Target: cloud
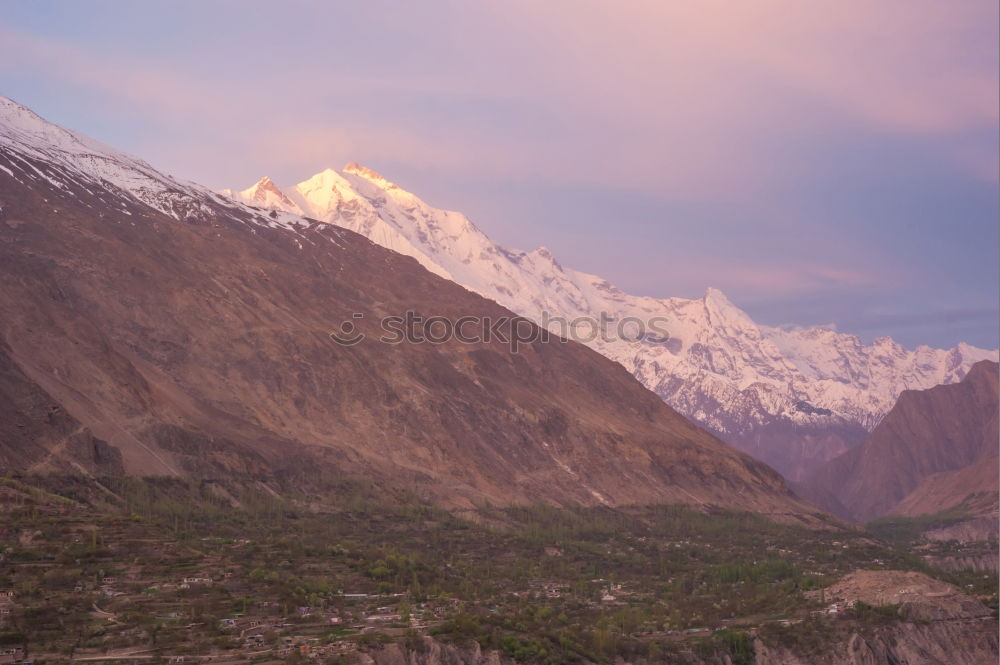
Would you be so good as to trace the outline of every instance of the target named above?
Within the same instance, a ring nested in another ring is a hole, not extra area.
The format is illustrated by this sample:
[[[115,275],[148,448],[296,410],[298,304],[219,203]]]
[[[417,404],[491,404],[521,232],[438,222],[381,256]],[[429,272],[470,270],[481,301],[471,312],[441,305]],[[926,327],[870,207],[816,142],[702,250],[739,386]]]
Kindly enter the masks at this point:
[[[861,331],[890,328],[917,328],[931,325],[936,326],[944,324],[951,325],[974,323],[995,322],[998,316],[998,309],[994,308],[947,308],[935,311],[913,312],[867,312],[862,315],[851,320],[852,328]]]
[[[531,34],[525,41],[536,65],[523,72],[535,90],[550,86],[592,116],[609,118],[607,160],[612,168],[641,176],[644,171],[660,178],[662,187],[678,194],[717,194],[722,189],[753,190],[796,175],[787,168],[795,150],[821,151],[823,134],[835,142],[856,129],[916,135],[951,135],[996,127],[998,113],[995,41],[996,10],[987,3],[884,2],[803,3],[791,0],[736,3],[711,0],[695,3],[634,2],[613,4],[575,0],[571,2],[519,3],[517,12],[505,5],[495,17]],[[969,156],[950,154],[959,166],[969,161]],[[980,154],[995,154],[994,145],[985,145]]]
[[[194,115],[219,107],[205,104],[207,89],[184,74],[146,62],[141,63],[130,59],[116,59],[99,57],[89,50],[38,35],[0,27],[0,44],[2,48],[0,71],[11,73],[22,71],[31,71],[59,82],[90,88],[108,94],[117,99],[142,105],[143,109],[174,118],[177,114]]]
[[[813,261],[793,260],[778,262],[772,260],[760,261],[744,258],[700,256],[686,259],[682,257],[673,259],[659,270],[663,280],[675,288],[680,284],[690,284],[690,288],[698,289],[709,283],[731,285],[728,291],[734,291],[743,297],[764,295],[772,299],[784,299],[809,293],[826,292],[843,292],[883,285],[887,282],[887,271],[833,264],[821,264]]]
[[[589,78],[591,91],[615,104],[622,102],[658,115],[711,112],[738,122],[764,108],[773,111],[768,101],[746,96],[771,85],[788,95],[806,94],[821,97],[830,107],[886,127],[906,131],[952,131],[996,123],[998,115],[996,90],[996,44],[990,40],[998,11],[992,3],[960,2],[944,5],[928,0],[899,0],[877,3],[850,1],[820,5],[789,0],[764,0],[747,4],[708,0],[697,3],[634,2],[618,5],[586,0],[558,3],[521,3],[521,11],[502,13],[538,31],[549,31],[565,58],[560,64],[575,63],[572,85]],[[643,79],[661,84],[655,87],[634,86]],[[741,97],[745,104],[734,107],[723,104]],[[613,87],[620,94],[609,98],[603,94]]]
[[[277,30],[273,11],[249,11],[244,4],[177,1],[170,10],[111,1],[98,7],[68,8],[53,22],[20,6],[0,27],[0,81],[45,99],[56,120],[144,157],[160,169],[216,187],[245,187],[265,173],[286,184],[349,161],[365,163],[442,207],[458,207],[510,245],[549,245],[568,263],[608,277],[624,287],[657,295],[700,292],[714,282],[743,301],[807,303],[834,294],[952,298],[960,290],[970,299],[993,297],[995,227],[997,166],[998,7],[982,0],[807,3],[795,0],[669,2],[578,0],[397,4],[391,12],[376,3],[296,3]],[[177,21],[197,9],[199,22]]]
[[[257,88],[236,77],[197,76],[188,71],[154,59],[128,58],[26,32],[0,27],[0,73],[10,74],[29,71],[58,85],[76,87],[85,95],[116,101],[103,109],[109,114],[142,115],[150,124],[179,129],[175,139],[150,146],[167,159],[154,164],[182,176],[232,187],[232,182],[221,182],[219,161],[228,157],[232,163],[256,162],[261,168],[294,171],[302,178],[325,167],[337,167],[349,161],[368,162],[380,168],[386,164],[401,164],[448,173],[467,173],[474,168],[483,179],[532,175],[524,169],[530,144],[514,135],[487,134],[472,126],[461,129],[404,107],[393,109],[399,98],[416,99],[438,98],[458,100],[472,98],[503,104],[504,95],[477,82],[467,86],[431,76],[417,78],[390,73],[368,76],[344,69],[318,72],[310,67],[286,74],[281,85],[297,92],[292,96],[262,94],[260,88],[269,88],[271,83],[263,80]],[[564,182],[577,181],[573,173],[560,169]],[[308,84],[316,77],[325,81],[322,89]],[[214,176],[198,171],[200,165],[216,170]],[[163,137],[163,131],[149,131],[149,135]]]
[[[917,135],[949,136],[996,127],[997,117],[995,47],[972,34],[997,13],[988,3],[939,3],[923,0],[815,4],[784,0],[737,3],[708,0],[696,3],[635,2],[614,4],[587,0],[478,5],[461,11],[462,31],[435,26],[433,9],[408,8],[389,14],[373,11],[354,18],[374,23],[366,29],[383,33],[383,63],[362,53],[339,53],[309,61],[278,61],[255,81],[251,71],[214,75],[211,62],[197,72],[162,57],[125,57],[99,44],[74,44],[8,28],[0,30],[0,70],[32,70],[56,80],[102,91],[167,122],[194,125],[230,146],[250,140],[274,162],[291,162],[297,149],[303,170],[328,165],[319,148],[347,159],[407,164],[460,173],[479,170],[487,177],[585,184],[641,191],[676,200],[764,200],[817,168],[830,168],[826,152],[858,129]],[[979,140],[938,148],[955,166],[995,180],[995,146]],[[313,9],[301,39],[340,17]],[[405,60],[418,44],[427,51],[425,67],[409,66]]]

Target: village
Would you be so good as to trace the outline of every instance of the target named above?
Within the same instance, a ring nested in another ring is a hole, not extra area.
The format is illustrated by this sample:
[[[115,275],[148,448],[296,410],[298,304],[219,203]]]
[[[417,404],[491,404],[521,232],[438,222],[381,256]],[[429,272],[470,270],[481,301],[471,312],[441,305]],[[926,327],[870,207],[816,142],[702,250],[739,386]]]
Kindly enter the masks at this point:
[[[286,615],[273,601],[257,601],[244,611],[235,612],[208,625],[208,618],[195,616],[183,609],[191,604],[169,595],[215,586],[228,586],[234,578],[232,571],[224,571],[219,579],[204,575],[183,577],[175,583],[153,583],[141,593],[160,596],[153,617],[158,626],[159,645],[139,648],[135,644],[109,652],[78,649],[73,652],[73,661],[98,663],[162,661],[170,663],[232,663],[294,658],[324,661],[356,652],[361,645],[378,643],[365,637],[375,635],[396,640],[424,634],[461,609],[463,602],[456,598],[414,604],[408,594],[336,593],[334,607],[316,608],[301,605]],[[92,604],[92,616],[113,626],[124,626],[121,617],[100,607],[103,600],[131,601],[128,590],[142,585],[140,579],[104,576],[96,583],[78,582],[72,590]],[[664,638],[674,641],[706,637],[735,623],[725,619],[720,625],[673,630],[658,630],[650,626],[640,626],[633,636],[649,639]],[[510,592],[511,599],[559,599],[572,593],[568,585],[534,580],[526,591]],[[602,586],[598,605],[624,607],[636,593],[602,579],[593,582]],[[28,658],[23,647],[3,649],[10,662],[24,665],[61,660],[61,654],[45,653]],[[19,608],[15,591],[0,589],[0,631],[6,626],[6,619]],[[811,615],[844,616],[851,608],[851,603],[841,601],[807,612]],[[214,631],[218,638],[207,652],[190,644],[185,636]],[[802,618],[772,619],[773,623],[786,627],[803,622]],[[760,626],[749,626],[751,636]]]
[[[823,589],[847,570],[920,564],[909,553],[888,549],[863,533],[809,532],[740,516],[707,518],[686,509],[572,514],[549,509],[483,510],[478,518],[504,527],[484,527],[442,511],[413,506],[317,511],[275,501],[235,511],[195,486],[168,486],[171,492],[193,492],[183,500],[198,507],[181,513],[180,504],[143,486],[115,486],[114,493],[129,504],[108,506],[61,487],[40,489],[10,479],[0,492],[0,663],[173,663],[352,662],[356,654],[393,642],[418,647],[427,639],[459,643],[474,640],[528,660],[601,662],[618,654],[714,648],[762,633],[792,639],[818,632],[816,625],[858,620],[850,602],[824,598]],[[959,579],[984,593],[996,574],[988,579]]]

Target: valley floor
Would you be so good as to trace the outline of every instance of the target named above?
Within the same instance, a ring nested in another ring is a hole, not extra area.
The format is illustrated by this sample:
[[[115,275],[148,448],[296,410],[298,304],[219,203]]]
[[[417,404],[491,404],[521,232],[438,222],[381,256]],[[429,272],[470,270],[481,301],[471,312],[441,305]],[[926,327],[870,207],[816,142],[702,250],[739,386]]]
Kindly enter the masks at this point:
[[[393,653],[414,663],[432,653],[470,663],[469,649],[518,663],[713,662],[751,663],[757,651],[816,656],[850,640],[913,625],[912,608],[896,599],[862,604],[834,597],[838,582],[855,570],[912,570],[957,585],[971,604],[983,600],[993,613],[939,616],[934,621],[955,623],[953,630],[996,630],[996,570],[936,570],[899,536],[900,527],[880,536],[832,523],[820,530],[774,523],[750,514],[696,511],[678,506],[575,509],[484,506],[459,516],[420,503],[384,499],[371,489],[342,485],[277,495],[266,488],[169,479],[48,477],[3,477],[0,490],[0,650],[14,661],[112,663],[255,663],[272,661],[385,662]]]

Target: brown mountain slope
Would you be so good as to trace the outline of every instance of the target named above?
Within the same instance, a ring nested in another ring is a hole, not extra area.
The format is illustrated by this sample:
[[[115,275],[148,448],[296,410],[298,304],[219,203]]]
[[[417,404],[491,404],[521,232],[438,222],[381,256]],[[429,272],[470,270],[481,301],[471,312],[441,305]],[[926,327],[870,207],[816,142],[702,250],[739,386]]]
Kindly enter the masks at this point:
[[[998,427],[998,363],[983,360],[974,366],[960,383],[935,387],[929,390],[904,392],[895,405],[864,443],[826,464],[808,482],[815,489],[811,497],[821,502],[823,494],[833,494],[849,512],[845,517],[866,521],[885,515],[933,474],[953,472],[984,462],[997,455]],[[926,487],[941,499],[991,491],[991,485],[944,488],[949,479],[962,483],[983,480],[979,476],[961,473],[929,480]],[[914,497],[905,509],[912,515],[912,506],[920,504],[930,509],[933,504]]]
[[[67,413],[50,395],[26,376],[11,358],[10,349],[0,341],[0,469],[47,466],[69,471],[121,473],[121,459],[114,449],[95,437],[72,416]]]
[[[667,502],[728,506],[774,514],[805,514],[815,510],[792,496],[776,472],[691,425],[614,362],[576,343],[532,343],[513,354],[504,342],[389,345],[379,342],[378,318],[412,311],[455,319],[464,315],[504,317],[508,311],[351,232],[311,221],[294,229],[266,227],[264,214],[220,205],[210,197],[185,204],[198,213],[180,222],[119,194],[31,176],[32,169],[55,174],[45,162],[0,148],[0,383],[5,419],[12,414],[33,430],[31,436],[11,435],[9,426],[0,429],[4,468],[40,470],[116,463],[132,474],[230,475],[287,482],[311,474],[331,478],[363,478],[380,487],[417,493],[447,506],[537,501],[569,504]],[[369,337],[355,346],[336,345],[327,334],[345,320],[354,320]]]
[[[920,484],[892,509],[891,514],[906,516],[914,516],[956,510],[961,510],[977,515],[997,514],[998,508],[998,492],[1000,492],[998,456],[994,455],[984,460],[980,460],[959,470],[935,473],[923,479]]]

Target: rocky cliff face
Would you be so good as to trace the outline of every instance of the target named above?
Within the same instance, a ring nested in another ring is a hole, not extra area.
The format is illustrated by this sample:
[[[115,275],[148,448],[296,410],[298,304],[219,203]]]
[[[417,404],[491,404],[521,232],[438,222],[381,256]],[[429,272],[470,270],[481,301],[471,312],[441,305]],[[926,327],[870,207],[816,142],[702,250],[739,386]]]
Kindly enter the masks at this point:
[[[997,624],[994,619],[975,619],[924,623],[905,623],[873,629],[865,633],[854,633],[845,641],[832,650],[823,654],[819,661],[813,656],[801,656],[786,649],[770,647],[758,642],[755,665],[813,665],[817,662],[834,665],[989,665],[996,662],[998,657]]]
[[[854,519],[865,521],[893,512],[908,515],[939,512],[959,507],[989,513],[996,510],[996,464],[998,432],[998,364],[990,361],[982,361],[974,366],[960,383],[919,391],[907,391],[863,444],[827,464],[816,473],[810,483],[816,490],[815,499],[822,501],[821,491],[836,497]]]
[[[903,620],[851,631],[824,653],[822,662],[838,665],[981,665],[998,660],[997,620],[986,606],[957,588],[915,572],[887,571],[856,571],[825,591],[827,601],[860,602],[873,606],[897,605]],[[762,665],[801,665],[816,662],[814,658],[805,658],[784,648],[767,645],[757,640],[757,664]]]
[[[352,232],[287,213],[263,212],[158,173],[149,165],[44,121],[26,109],[0,98],[0,392],[11,399],[4,405],[1,453],[7,469],[41,471],[107,464],[133,474],[240,475],[255,479],[360,478],[388,491],[411,492],[449,506],[538,501],[579,504],[665,503],[715,504],[779,514],[812,512],[789,492],[775,472],[689,423],[641,385],[619,365],[578,344],[532,339],[513,349],[511,312]],[[490,331],[469,326],[465,342],[419,322],[410,327],[411,343],[385,343],[384,318],[409,313],[449,323],[465,317],[502,324]],[[363,336],[352,345],[333,342],[329,332]],[[525,336],[538,329],[521,320]]]
[[[769,646],[759,639],[754,642],[755,652],[754,665],[814,665],[818,662],[831,665],[990,665],[998,659],[997,624],[993,618],[967,620],[903,623],[850,634],[847,638],[819,656],[803,656],[783,647]],[[364,665],[519,665],[516,661],[497,651],[483,650],[477,645],[463,646],[447,645],[428,639],[423,648],[415,650],[393,645],[357,655],[357,662]],[[615,661],[615,665],[734,665],[732,660],[726,653],[702,658],[690,652],[668,660]]]
[[[898,605],[902,620],[838,630],[840,636],[818,650],[812,644],[808,655],[758,637],[754,641],[754,665],[812,665],[819,662],[829,665],[984,665],[996,662],[998,657],[997,620],[982,603],[953,586],[914,572],[888,571],[857,571],[826,590],[826,601],[852,604],[859,600],[873,606]],[[368,665],[518,665],[502,652],[483,649],[474,642],[463,645],[443,644],[431,638],[424,638],[416,649],[394,644],[357,655],[359,662]],[[682,647],[668,659],[615,660],[615,665],[734,665],[731,657],[723,651],[707,655],[696,655],[704,652]]]

